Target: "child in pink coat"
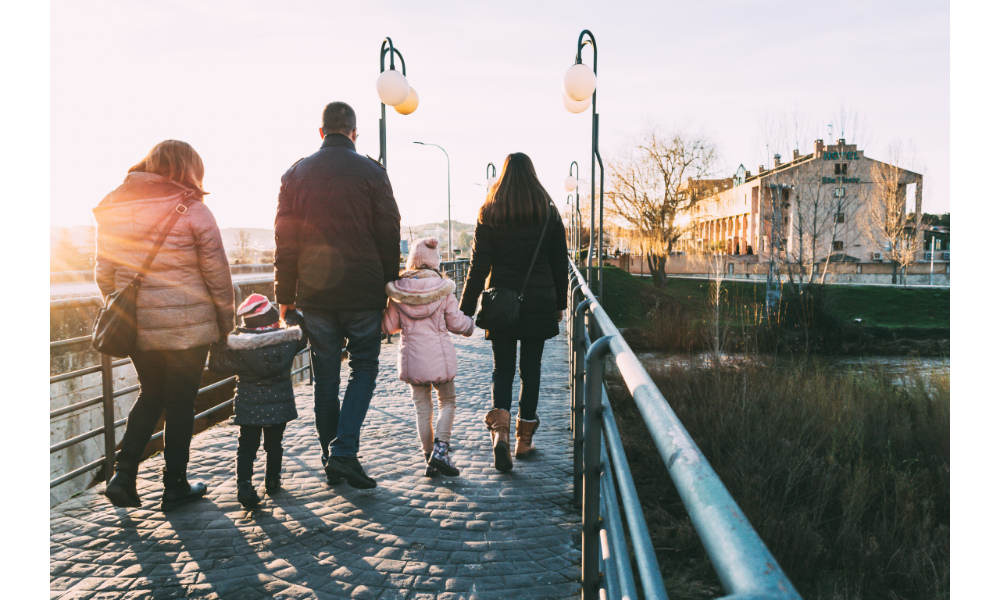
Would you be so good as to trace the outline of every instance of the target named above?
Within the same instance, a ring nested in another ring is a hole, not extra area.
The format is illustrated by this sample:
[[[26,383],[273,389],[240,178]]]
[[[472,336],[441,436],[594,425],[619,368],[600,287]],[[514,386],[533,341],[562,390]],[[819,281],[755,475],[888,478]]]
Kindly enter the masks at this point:
[[[383,316],[382,327],[386,334],[402,333],[399,344],[398,361],[399,379],[410,384],[412,400],[415,406],[417,430],[427,466],[424,476],[433,476],[438,470],[447,477],[460,474],[449,456],[451,431],[455,410],[454,378],[457,374],[457,356],[448,332],[471,336],[475,328],[474,320],[461,312],[455,294],[456,284],[441,275],[437,238],[426,238],[415,241],[408,258],[405,271],[400,273],[401,279],[385,285],[389,301]],[[433,405],[431,394],[432,387],[438,391],[438,418],[436,428],[432,427]]]

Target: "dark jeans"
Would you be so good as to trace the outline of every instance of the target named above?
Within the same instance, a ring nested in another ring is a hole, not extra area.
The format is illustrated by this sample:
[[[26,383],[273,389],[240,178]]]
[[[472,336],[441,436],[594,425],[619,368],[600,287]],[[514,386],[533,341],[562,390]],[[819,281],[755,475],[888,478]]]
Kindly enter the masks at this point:
[[[209,349],[208,345],[184,350],[135,351],[130,355],[141,386],[139,395],[128,416],[126,428],[118,457],[118,462],[138,464],[161,415],[165,413],[164,434],[164,457],[166,470],[171,473],[185,474],[189,458],[189,448],[193,433],[194,407]]]
[[[280,476],[282,456],[282,439],[286,424],[282,423],[269,426],[262,426],[241,425],[238,441],[236,474],[237,482],[248,481],[252,480],[254,463],[260,446],[261,435],[263,434],[266,457],[265,477],[272,478]]]
[[[322,459],[325,466],[328,456],[354,457],[358,455],[360,430],[366,416],[374,390],[378,372],[382,310],[324,312],[321,313],[304,312],[305,328],[311,347],[311,361],[314,371],[314,406],[316,426],[322,449]],[[345,337],[350,356],[349,363],[350,372],[342,405],[339,400],[342,349]]]
[[[520,373],[521,385],[518,412],[518,417],[522,419],[535,420],[540,388],[541,370],[541,363],[545,340],[521,340]],[[517,359],[517,340],[492,340],[493,355],[494,363],[491,392],[494,409],[502,409],[510,411],[512,403],[512,389]]]

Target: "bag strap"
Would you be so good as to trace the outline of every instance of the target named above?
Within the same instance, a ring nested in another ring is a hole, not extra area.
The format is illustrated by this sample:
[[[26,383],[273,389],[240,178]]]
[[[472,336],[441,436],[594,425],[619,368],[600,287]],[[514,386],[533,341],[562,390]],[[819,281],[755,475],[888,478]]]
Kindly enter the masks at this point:
[[[543,242],[551,215],[552,204],[548,204],[546,210],[546,216],[541,235],[537,244],[523,285],[519,295],[519,300],[523,300],[523,296],[529,280],[541,246]]]
[[[164,243],[166,238],[181,216],[187,212],[189,199],[186,198],[179,203],[169,217],[166,224],[162,230],[140,269],[133,280],[133,283],[138,284],[143,281],[154,259]]]

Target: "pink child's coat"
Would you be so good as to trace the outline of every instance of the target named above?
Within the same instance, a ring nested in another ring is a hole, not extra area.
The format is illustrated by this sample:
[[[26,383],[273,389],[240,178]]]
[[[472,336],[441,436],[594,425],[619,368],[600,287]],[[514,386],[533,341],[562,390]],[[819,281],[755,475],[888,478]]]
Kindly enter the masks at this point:
[[[429,270],[403,272],[403,279],[388,283],[385,290],[390,298],[382,320],[383,331],[388,334],[402,333],[399,344],[398,361],[399,379],[412,385],[425,385],[450,381],[457,376],[457,357],[449,332],[471,336],[475,328],[474,320],[459,311],[459,305],[454,295],[455,285],[453,281],[440,278],[436,272]]]

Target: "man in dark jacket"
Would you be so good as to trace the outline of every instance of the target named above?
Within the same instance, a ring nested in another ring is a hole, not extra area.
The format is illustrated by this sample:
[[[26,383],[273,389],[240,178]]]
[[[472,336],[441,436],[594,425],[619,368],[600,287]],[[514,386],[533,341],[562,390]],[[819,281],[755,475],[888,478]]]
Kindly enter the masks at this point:
[[[275,295],[283,316],[288,309],[301,310],[313,356],[315,417],[325,469],[331,484],[345,479],[354,488],[373,488],[378,484],[366,474],[357,458],[360,432],[375,386],[378,369],[381,315],[386,305],[385,284],[398,278],[400,231],[400,217],[387,174],[378,163],[356,152],[354,143],[357,137],[356,116],[350,105],[336,101],[325,107],[320,135],[323,140],[320,151],[295,163],[283,176],[275,225]],[[350,374],[342,406],[339,401],[341,351],[345,337],[350,358]]]

